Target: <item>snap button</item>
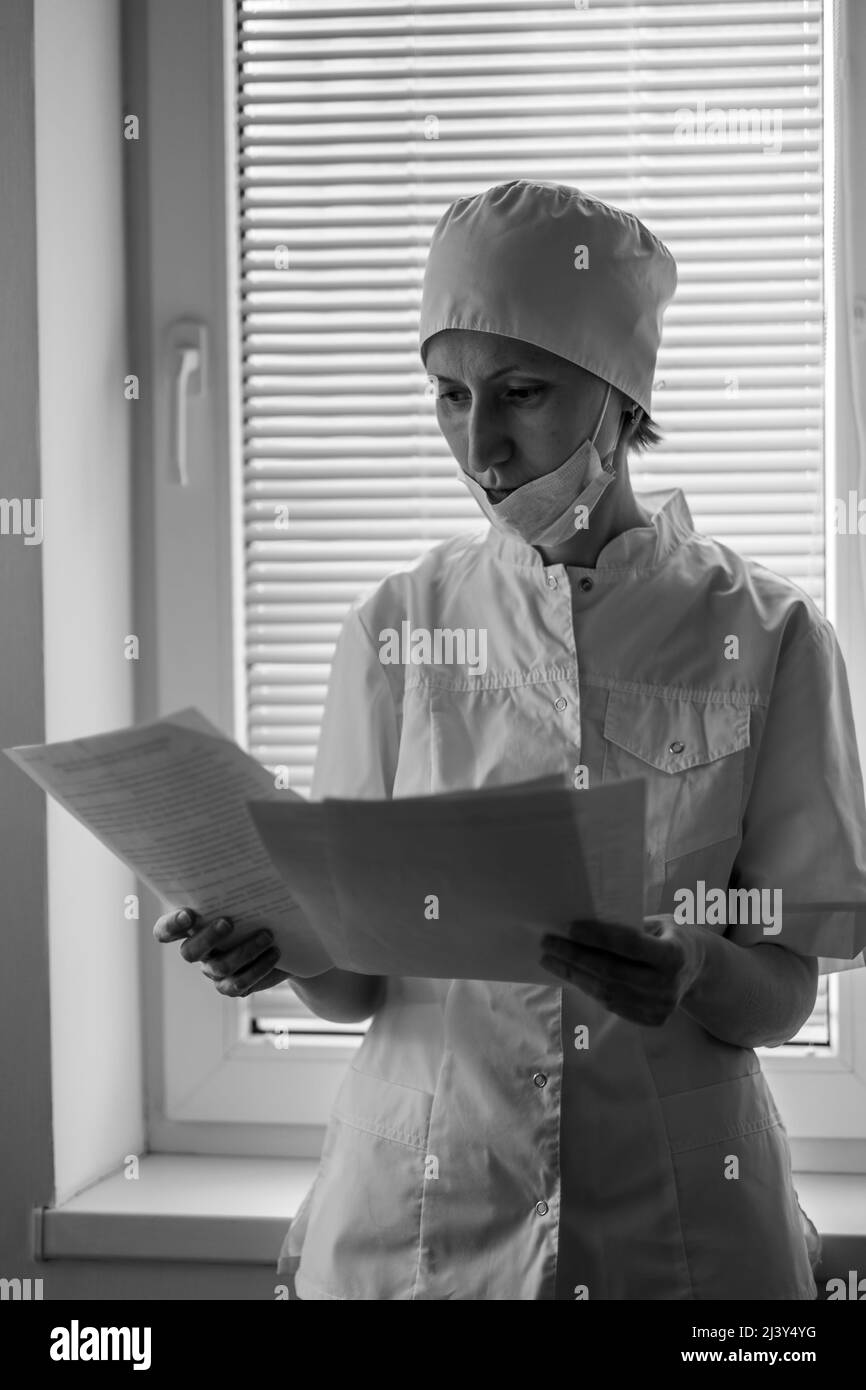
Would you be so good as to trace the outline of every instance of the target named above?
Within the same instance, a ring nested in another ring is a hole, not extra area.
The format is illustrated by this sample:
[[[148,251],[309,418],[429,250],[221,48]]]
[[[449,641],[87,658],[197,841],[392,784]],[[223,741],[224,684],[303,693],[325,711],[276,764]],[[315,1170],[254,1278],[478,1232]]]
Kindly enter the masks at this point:
[[[557,580],[555,576],[549,573],[546,577],[546,582],[548,587],[552,589],[557,588]]]
[[[548,1205],[545,1200],[541,1200],[536,1203],[535,1208],[536,1213],[541,1216],[546,1215],[549,1209]]]
[[[680,741],[674,741],[669,746],[669,751],[674,754],[679,754],[683,752],[685,744]]]
[[[587,577],[582,577],[579,582],[579,587],[582,591],[587,592],[593,588],[593,581]]]
[[[539,1072],[533,1075],[533,1079],[534,1083],[537,1087],[542,1088],[547,1084],[547,1076],[544,1074]]]
[[[567,700],[563,697],[559,697],[555,702],[554,706],[558,711],[562,711],[567,708]]]

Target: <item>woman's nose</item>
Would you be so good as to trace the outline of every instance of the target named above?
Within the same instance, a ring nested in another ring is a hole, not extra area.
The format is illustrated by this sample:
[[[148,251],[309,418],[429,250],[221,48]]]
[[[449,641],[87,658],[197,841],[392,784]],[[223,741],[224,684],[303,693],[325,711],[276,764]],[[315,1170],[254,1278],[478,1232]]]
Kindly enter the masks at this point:
[[[466,469],[482,487],[495,486],[501,477],[495,477],[510,460],[512,452],[511,445],[504,435],[494,411],[473,406],[470,410],[467,426],[467,436]]]

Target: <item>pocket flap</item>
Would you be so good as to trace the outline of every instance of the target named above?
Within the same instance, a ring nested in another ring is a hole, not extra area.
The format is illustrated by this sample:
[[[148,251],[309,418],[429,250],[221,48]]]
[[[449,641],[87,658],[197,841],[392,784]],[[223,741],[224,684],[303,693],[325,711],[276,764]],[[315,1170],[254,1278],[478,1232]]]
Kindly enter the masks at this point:
[[[670,773],[709,763],[749,746],[749,709],[726,703],[698,702],[688,698],[646,695],[642,693],[611,691],[608,698],[603,736],[657,769]]]
[[[350,1063],[332,1107],[334,1116],[355,1127],[422,1151],[426,1148],[433,1098],[430,1093],[362,1071]]]
[[[723,1142],[736,1140],[781,1125],[780,1116],[765,1077],[759,1069],[713,1084],[660,1098],[672,1154],[678,1154]]]

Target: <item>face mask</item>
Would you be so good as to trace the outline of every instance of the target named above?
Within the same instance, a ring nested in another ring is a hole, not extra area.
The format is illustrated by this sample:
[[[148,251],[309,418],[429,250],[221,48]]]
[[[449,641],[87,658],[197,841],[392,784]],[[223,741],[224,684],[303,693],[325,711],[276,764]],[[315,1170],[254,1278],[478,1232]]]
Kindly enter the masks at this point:
[[[611,389],[609,384],[599,419],[591,438],[585,441],[556,469],[523,485],[498,503],[493,503],[479,484],[461,470],[462,480],[493,525],[506,534],[517,536],[529,544],[553,547],[564,544],[586,526],[589,516],[616,475],[612,463],[615,447],[602,464],[594,444],[606,412]]]

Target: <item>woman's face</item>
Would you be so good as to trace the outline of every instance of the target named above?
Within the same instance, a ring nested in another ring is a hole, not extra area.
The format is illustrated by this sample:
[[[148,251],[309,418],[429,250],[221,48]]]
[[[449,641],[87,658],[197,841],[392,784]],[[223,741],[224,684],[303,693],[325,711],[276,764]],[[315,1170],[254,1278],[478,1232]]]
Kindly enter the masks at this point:
[[[555,470],[596,429],[607,386],[594,374],[541,348],[519,340],[482,332],[447,328],[433,336],[427,349],[426,368],[436,387],[436,410],[439,427],[461,469],[475,479],[495,503],[524,483]],[[624,398],[614,389],[595,445],[603,459],[616,443]]]

